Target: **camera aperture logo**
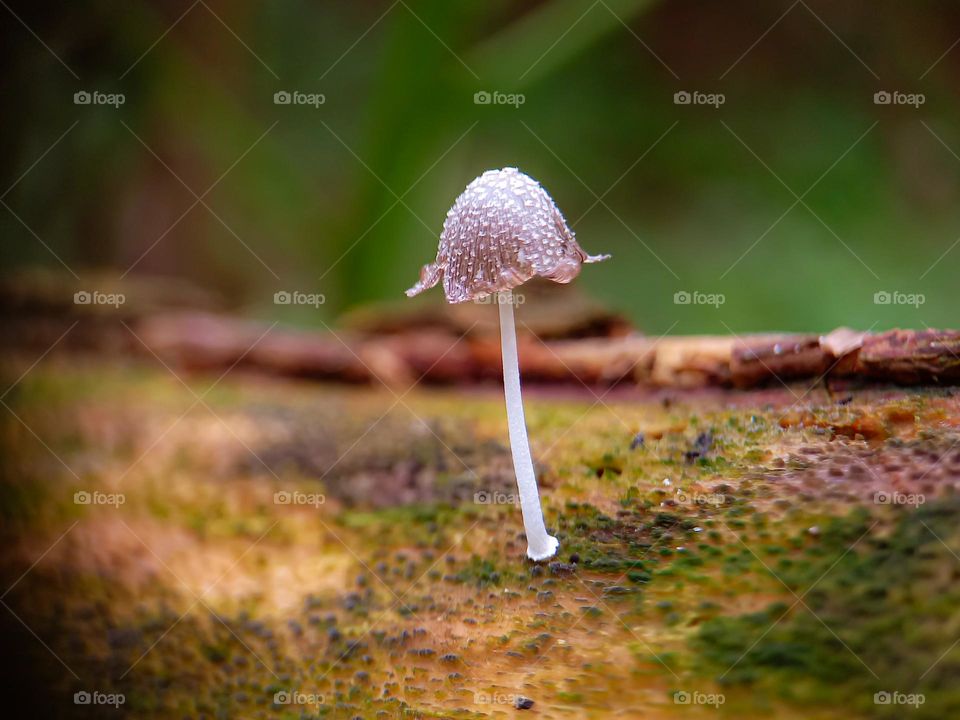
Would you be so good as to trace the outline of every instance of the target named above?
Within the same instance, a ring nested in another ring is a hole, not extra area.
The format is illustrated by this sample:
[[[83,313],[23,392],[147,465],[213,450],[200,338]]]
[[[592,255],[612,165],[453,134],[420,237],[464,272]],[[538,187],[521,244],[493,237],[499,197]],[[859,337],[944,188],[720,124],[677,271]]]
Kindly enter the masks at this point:
[[[306,293],[299,291],[277,291],[274,295],[273,301],[275,305],[294,305],[311,306],[316,308],[325,303],[325,295],[320,293]]]
[[[77,505],[103,505],[117,507],[124,505],[126,501],[124,493],[106,493],[99,491],[90,491],[82,490],[74,493],[74,503]]]
[[[721,93],[706,93],[699,91],[690,91],[682,90],[675,93],[673,97],[673,101],[675,105],[706,105],[711,106],[717,109],[725,103],[725,95]]]
[[[91,91],[82,90],[74,93],[73,99],[74,105],[108,105],[117,108],[125,103],[125,95],[122,93],[105,93],[97,90]]]
[[[74,692],[73,701],[75,705],[108,705],[117,708],[125,703],[125,695],[121,693],[105,693],[97,690],[91,691],[84,691]]]
[[[325,94],[319,93],[306,93],[299,91],[288,91],[282,90],[274,93],[273,98],[274,105],[296,105],[301,106],[306,105],[311,106],[317,109],[326,102]]]
[[[112,306],[116,308],[125,303],[125,295],[121,293],[105,293],[97,291],[90,291],[82,290],[74,293],[74,304],[79,305],[101,305]]]
[[[691,291],[681,290],[674,293],[673,300],[674,304],[679,305],[709,305],[718,308],[726,302],[725,294],[721,293],[706,293],[698,291]]]
[[[475,105],[506,105],[513,106],[516,110],[525,103],[525,95],[521,93],[507,93],[496,91],[478,91],[473,95]]]
[[[925,294],[919,293],[907,293],[896,291],[878,291],[874,293],[873,299],[874,305],[904,305],[911,306],[918,308],[926,302]]]
[[[296,690],[280,690],[275,693],[273,701],[275,705],[311,705],[318,706],[325,703],[325,695],[316,693],[306,693]]]
[[[882,90],[874,93],[873,100],[874,104],[879,105],[908,105],[917,108],[925,103],[925,95],[921,93],[905,93],[897,90],[891,91]]]
[[[704,693],[697,691],[678,691],[673,694],[673,703],[679,705],[708,705],[717,708],[725,703],[725,695],[718,693]]]
[[[318,493],[307,493],[299,491],[284,491],[274,492],[274,504],[279,505],[285,505],[312,506],[316,508],[325,503],[325,495]]]
[[[878,491],[874,493],[874,503],[880,505],[902,505],[916,508],[925,503],[925,495],[921,494],[907,494],[896,491]]]
[[[918,708],[925,703],[925,695],[921,693],[908,694],[897,691],[881,691],[874,694],[873,699],[875,705],[909,705]]]

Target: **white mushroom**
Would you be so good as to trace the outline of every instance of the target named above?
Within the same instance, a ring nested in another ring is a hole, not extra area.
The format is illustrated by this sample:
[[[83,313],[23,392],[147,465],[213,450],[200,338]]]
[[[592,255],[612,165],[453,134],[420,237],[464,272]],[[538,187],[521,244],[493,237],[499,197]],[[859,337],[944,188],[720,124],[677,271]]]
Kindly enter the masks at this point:
[[[578,275],[582,264],[604,261],[609,255],[590,256],[581,249],[561,213],[545,190],[533,179],[514,168],[486,171],[469,184],[447,213],[435,262],[423,266],[419,282],[406,293],[412,297],[442,281],[447,302],[459,303],[480,299],[495,294],[500,316],[505,396],[510,440],[528,546],[527,555],[536,562],[556,555],[560,542],[546,532],[528,440],[521,395],[512,289],[537,275],[567,284]]]

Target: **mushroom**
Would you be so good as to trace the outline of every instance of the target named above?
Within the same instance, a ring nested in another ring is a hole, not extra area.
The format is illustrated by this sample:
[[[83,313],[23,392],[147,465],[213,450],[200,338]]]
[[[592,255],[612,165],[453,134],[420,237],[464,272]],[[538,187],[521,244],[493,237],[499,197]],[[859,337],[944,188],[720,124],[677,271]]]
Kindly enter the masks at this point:
[[[493,296],[499,308],[505,396],[510,442],[530,560],[539,561],[555,556],[560,542],[546,532],[525,422],[521,393],[514,315],[515,298],[511,290],[537,275],[562,283],[569,283],[580,273],[581,264],[603,261],[610,255],[590,256],[581,249],[561,213],[549,195],[534,179],[513,167],[486,172],[471,182],[448,211],[441,235],[436,260],[422,267],[419,282],[405,292],[410,298],[442,282],[448,303],[463,303]]]

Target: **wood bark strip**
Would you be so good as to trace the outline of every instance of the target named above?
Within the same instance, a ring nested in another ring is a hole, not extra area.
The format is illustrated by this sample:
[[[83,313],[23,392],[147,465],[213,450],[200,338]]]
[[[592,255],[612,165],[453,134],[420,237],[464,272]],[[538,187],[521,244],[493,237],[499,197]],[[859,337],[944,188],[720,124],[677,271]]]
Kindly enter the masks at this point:
[[[894,330],[866,337],[859,352],[857,362],[859,374],[865,377],[906,384],[935,383],[957,383],[960,379],[960,331],[927,329],[923,330]]]
[[[730,362],[731,380],[736,387],[752,387],[767,381],[779,379],[783,381],[821,376],[831,365],[831,355],[822,347],[820,337],[813,335],[781,335],[759,337],[740,340],[734,346]]]
[[[578,383],[601,387],[621,382],[680,388],[720,386],[748,388],[766,384],[813,379],[828,375],[904,384],[960,383],[960,331],[896,330],[874,335],[850,332],[837,336],[774,334],[739,338],[724,336],[684,336],[656,339],[640,336],[542,340],[528,332],[519,334],[521,371],[525,380],[544,383]],[[486,333],[457,335],[436,327],[388,335],[295,331],[218,315],[189,313],[148,317],[135,324],[137,334],[149,350],[133,342],[132,350],[148,355],[154,353],[166,362],[190,370],[225,368],[236,365],[278,375],[353,382],[382,383],[399,388],[420,381],[431,383],[471,383],[500,377],[500,348],[496,336]]]
[[[114,308],[74,303],[73,287],[45,291],[49,282],[0,287],[0,348],[34,357],[54,348],[54,353],[135,354],[185,370],[223,371],[235,367],[283,376],[406,387],[418,381],[449,384],[499,381],[501,364],[499,340],[489,307],[428,308],[423,315],[402,313],[379,320],[370,316],[332,332],[297,330],[214,312],[176,309],[170,300],[154,301],[163,291]],[[518,311],[518,341],[522,375],[527,381],[604,387],[621,382],[664,387],[689,388],[716,386],[743,388],[836,376],[865,381],[907,384],[960,384],[960,330],[893,330],[873,335],[843,327],[822,336],[783,333],[744,336],[670,336],[657,339],[627,332],[627,326],[616,316],[597,309],[564,306],[565,296],[535,295],[532,287],[529,306]]]

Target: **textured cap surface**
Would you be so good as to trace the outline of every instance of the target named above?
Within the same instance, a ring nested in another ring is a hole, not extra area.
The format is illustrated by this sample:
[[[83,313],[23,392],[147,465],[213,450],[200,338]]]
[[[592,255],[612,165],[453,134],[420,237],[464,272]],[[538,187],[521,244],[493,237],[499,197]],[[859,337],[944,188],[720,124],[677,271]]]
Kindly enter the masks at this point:
[[[581,265],[607,259],[609,255],[590,256],[581,249],[561,213],[547,192],[533,179],[515,168],[486,171],[470,183],[447,213],[435,262],[423,266],[419,282],[406,293],[412,297],[442,281],[447,301],[451,303],[462,303],[516,287],[536,275],[567,284],[579,274]]]

